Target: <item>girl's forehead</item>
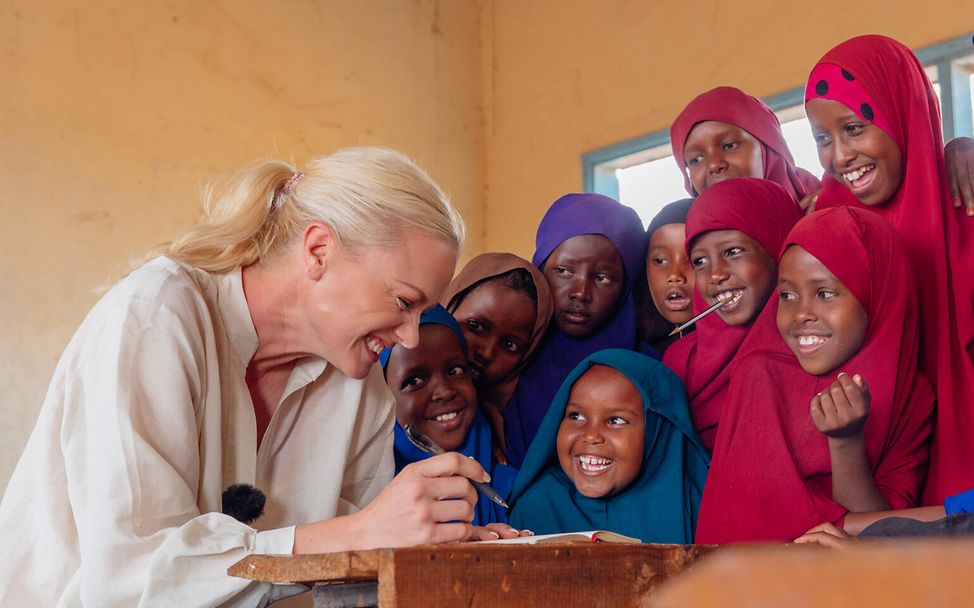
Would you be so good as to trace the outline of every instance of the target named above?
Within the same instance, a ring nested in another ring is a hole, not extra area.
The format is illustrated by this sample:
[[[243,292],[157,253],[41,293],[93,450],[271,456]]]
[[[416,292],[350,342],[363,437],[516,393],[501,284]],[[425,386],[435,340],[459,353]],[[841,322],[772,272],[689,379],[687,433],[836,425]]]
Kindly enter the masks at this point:
[[[748,137],[753,137],[744,129],[738,125],[722,121],[714,120],[705,120],[695,124],[687,135],[686,145],[709,137],[720,136],[731,133]]]
[[[621,255],[615,245],[606,237],[600,234],[583,234],[570,237],[561,242],[551,255],[560,259],[567,259],[590,260],[595,259],[608,262],[621,262]]]
[[[712,230],[702,233],[693,239],[692,247],[718,247],[730,244],[742,243],[754,243],[756,241],[743,232],[735,229],[721,229],[717,230]]]
[[[594,364],[575,381],[572,390],[572,397],[577,397],[581,399],[587,397],[598,406],[607,408],[612,406],[620,400],[634,400],[641,404],[642,400],[639,391],[631,380],[621,372],[611,367],[599,364]]]
[[[534,307],[534,303],[528,293],[497,280],[490,280],[477,285],[467,294],[457,309],[458,311],[462,308],[466,310],[475,309],[483,313],[496,313],[502,315],[506,315],[512,312],[508,307],[519,308],[523,306]]]
[[[670,223],[659,226],[652,234],[650,238],[650,247],[665,246],[672,246],[675,242],[681,249],[685,239],[685,223]]]

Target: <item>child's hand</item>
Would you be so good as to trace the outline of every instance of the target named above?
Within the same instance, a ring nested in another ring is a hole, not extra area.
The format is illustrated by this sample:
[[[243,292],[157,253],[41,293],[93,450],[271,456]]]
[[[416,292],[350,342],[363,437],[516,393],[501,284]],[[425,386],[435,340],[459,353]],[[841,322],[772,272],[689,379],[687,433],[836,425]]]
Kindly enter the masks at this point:
[[[494,459],[497,464],[508,465],[508,460],[504,451],[502,447],[498,445],[492,445],[492,454]]]
[[[472,541],[478,541],[495,540],[501,538],[507,539],[525,536],[532,536],[533,532],[526,530],[519,531],[506,524],[496,523],[492,523],[485,526],[474,526],[472,535],[469,540]]]
[[[945,165],[953,200],[953,206],[958,209],[963,208],[968,216],[974,216],[974,140],[967,137],[959,137],[952,140],[945,145]]]
[[[798,202],[799,206],[805,215],[814,212],[821,189],[809,193]]]
[[[866,382],[857,374],[853,377],[841,372],[837,380],[833,382],[829,388],[814,396],[811,402],[811,416],[816,427],[819,431],[831,438],[846,438],[861,435],[864,425],[869,413],[870,396]]]
[[[810,529],[802,536],[793,541],[797,544],[819,544],[824,546],[841,550],[847,549],[859,542],[858,538],[849,534],[831,523],[826,522]]]

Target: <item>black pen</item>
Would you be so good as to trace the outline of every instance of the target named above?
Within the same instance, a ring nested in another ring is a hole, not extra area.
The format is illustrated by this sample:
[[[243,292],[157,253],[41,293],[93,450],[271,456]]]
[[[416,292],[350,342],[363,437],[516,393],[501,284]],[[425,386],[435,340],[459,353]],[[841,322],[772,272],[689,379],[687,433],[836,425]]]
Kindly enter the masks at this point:
[[[446,453],[446,451],[418,429],[414,426],[410,424],[406,424],[403,428],[410,442],[422,451],[435,455]],[[487,483],[470,480],[476,489],[491,501],[505,508],[509,507],[500,494]]]

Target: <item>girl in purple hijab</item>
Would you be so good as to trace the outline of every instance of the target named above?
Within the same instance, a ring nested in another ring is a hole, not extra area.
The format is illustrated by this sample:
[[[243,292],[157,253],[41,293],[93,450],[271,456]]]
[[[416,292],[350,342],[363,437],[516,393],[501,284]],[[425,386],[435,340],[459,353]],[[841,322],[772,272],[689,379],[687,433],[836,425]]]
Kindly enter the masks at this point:
[[[635,211],[610,198],[596,194],[567,194],[553,203],[539,225],[533,262],[543,273],[551,289],[554,307],[551,326],[533,362],[522,372],[516,391],[504,410],[505,436],[510,464],[516,467],[520,465],[555,394],[563,381],[579,362],[592,353],[609,348],[636,350],[658,357],[649,345],[641,345],[637,336],[636,313],[632,289],[644,265],[646,250],[646,236],[641,221]]]

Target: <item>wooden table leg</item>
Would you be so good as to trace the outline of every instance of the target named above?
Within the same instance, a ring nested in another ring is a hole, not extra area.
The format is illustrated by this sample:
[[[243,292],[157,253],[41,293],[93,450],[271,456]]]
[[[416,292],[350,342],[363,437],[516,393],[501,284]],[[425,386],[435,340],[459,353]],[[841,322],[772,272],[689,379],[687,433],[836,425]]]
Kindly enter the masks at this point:
[[[316,583],[312,589],[313,608],[373,608],[378,606],[378,585],[376,581],[367,581],[363,582],[333,583]]]

